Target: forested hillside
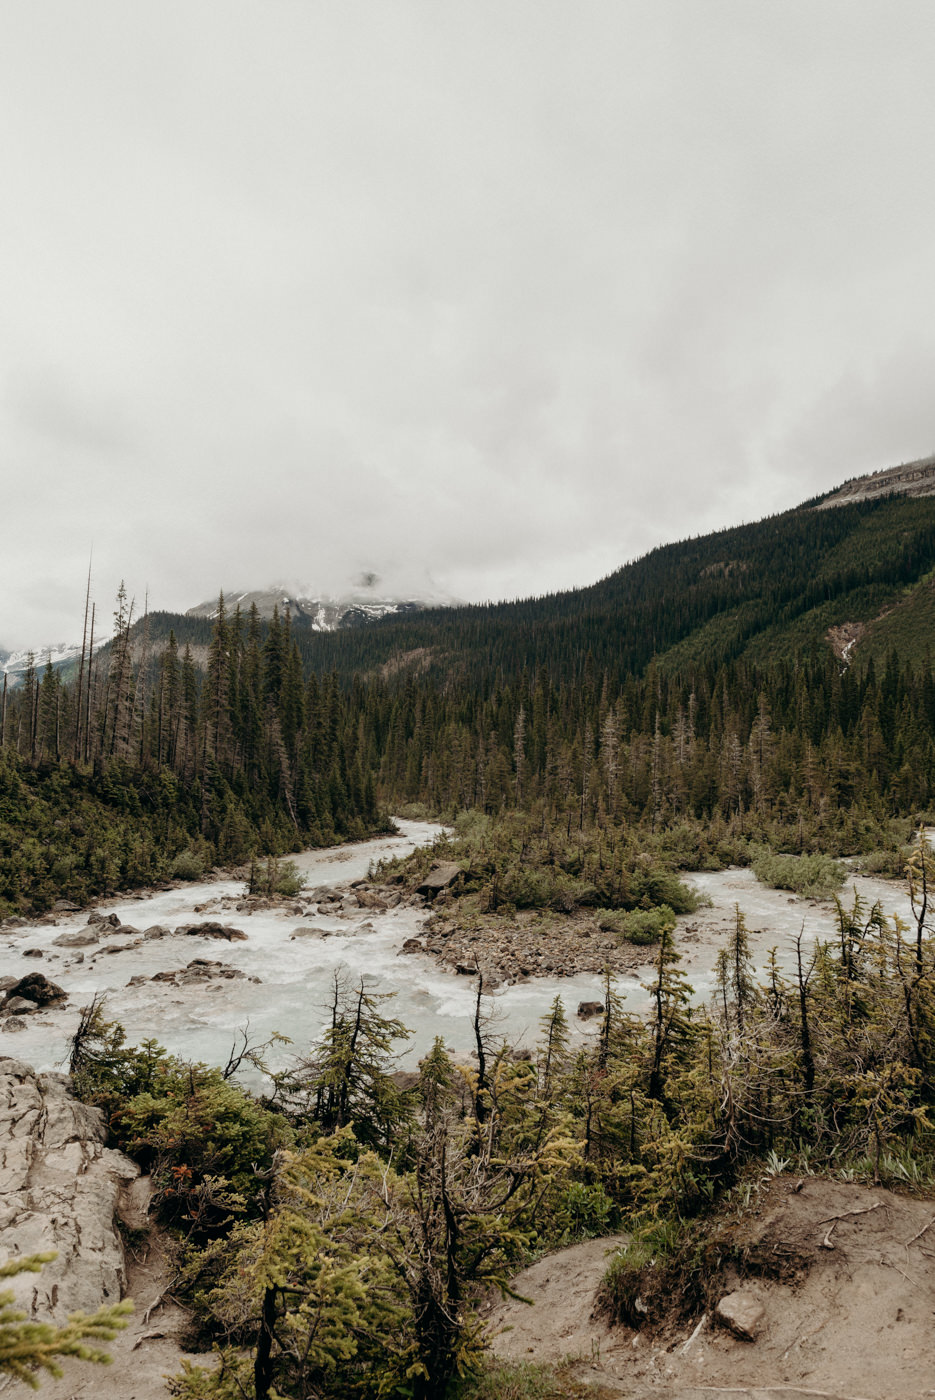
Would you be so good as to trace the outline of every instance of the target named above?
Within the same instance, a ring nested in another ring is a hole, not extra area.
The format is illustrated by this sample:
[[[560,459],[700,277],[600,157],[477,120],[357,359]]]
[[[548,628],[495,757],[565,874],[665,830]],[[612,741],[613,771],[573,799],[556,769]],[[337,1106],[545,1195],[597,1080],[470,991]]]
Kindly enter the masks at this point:
[[[679,823],[779,824],[773,838],[802,847],[822,837],[853,849],[861,823],[876,827],[893,815],[919,815],[935,803],[935,689],[929,656],[935,555],[935,499],[890,498],[821,511],[806,509],[659,549],[590,588],[513,604],[436,610],[345,632],[317,635],[277,612],[269,623],[220,605],[214,620],[155,614],[133,624],[127,597],[118,597],[112,644],[65,679],[49,666],[4,696],[0,737],[4,775],[0,897],[15,907],[152,878],[190,847],[200,860],[230,862],[363,834],[381,825],[380,809],[416,802],[435,812],[524,808],[566,828],[643,823],[653,832]],[[855,640],[843,661],[828,638],[831,627]]]

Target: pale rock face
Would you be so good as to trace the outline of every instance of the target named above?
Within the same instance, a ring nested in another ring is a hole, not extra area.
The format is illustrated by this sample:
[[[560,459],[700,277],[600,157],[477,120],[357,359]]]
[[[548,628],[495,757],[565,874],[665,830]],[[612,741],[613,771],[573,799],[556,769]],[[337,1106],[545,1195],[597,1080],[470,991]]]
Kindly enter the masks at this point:
[[[716,1320],[740,1339],[752,1342],[756,1340],[764,1326],[766,1314],[763,1304],[753,1293],[742,1289],[724,1296],[718,1304],[716,1310]]]
[[[3,1260],[55,1250],[58,1258],[44,1265],[40,1274],[26,1273],[4,1282],[14,1293],[17,1306],[33,1318],[64,1323],[72,1311],[94,1312],[102,1305],[119,1302],[125,1281],[123,1245],[113,1222],[121,1191],[139,1175],[138,1167],[124,1154],[104,1147],[106,1135],[101,1112],[78,1102],[69,1093],[63,1075],[38,1075],[28,1066],[13,1059],[0,1059],[0,1256]]]

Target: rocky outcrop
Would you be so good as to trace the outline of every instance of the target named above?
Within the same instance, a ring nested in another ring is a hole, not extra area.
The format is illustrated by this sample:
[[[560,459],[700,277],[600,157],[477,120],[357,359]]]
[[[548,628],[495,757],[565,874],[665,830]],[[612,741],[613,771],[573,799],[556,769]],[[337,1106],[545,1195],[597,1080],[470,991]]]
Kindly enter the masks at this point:
[[[602,973],[608,966],[612,972],[635,972],[652,957],[652,950],[622,941],[616,934],[602,932],[593,920],[582,915],[536,917],[524,911],[503,916],[486,916],[482,921],[460,922],[456,913],[449,916],[447,908],[444,914],[436,912],[426,921],[422,935],[425,952],[434,957],[440,965],[454,971],[483,972],[488,986],[492,977],[511,985],[530,977],[569,977],[582,973]]]
[[[119,1300],[126,1282],[123,1244],[113,1222],[122,1193],[139,1174],[137,1166],[125,1155],[105,1147],[106,1133],[101,1112],[80,1103],[70,1095],[64,1075],[38,1075],[27,1065],[12,1059],[0,1059],[0,1259],[56,1250],[58,1257],[44,1266],[40,1274],[21,1274],[9,1281],[19,1307],[33,1317],[64,1322],[73,1310],[92,1311]]]
[[[141,976],[133,977],[128,985],[142,985],[148,980],[159,983],[169,983],[175,986],[183,986],[220,979],[246,979],[246,973],[217,961],[202,959],[194,959],[183,969],[161,971],[148,978]],[[259,983],[260,978],[252,977],[250,981]]]
[[[874,500],[893,493],[916,497],[935,495],[935,456],[928,457],[851,480],[824,498],[815,508],[821,510],[860,501]]]

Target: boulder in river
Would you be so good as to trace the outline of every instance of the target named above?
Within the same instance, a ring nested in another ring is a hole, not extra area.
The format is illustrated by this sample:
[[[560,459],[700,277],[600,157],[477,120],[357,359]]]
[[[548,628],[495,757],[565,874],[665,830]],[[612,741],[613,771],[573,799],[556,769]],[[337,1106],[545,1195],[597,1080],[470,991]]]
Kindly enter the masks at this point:
[[[46,1006],[66,999],[67,995],[63,989],[40,973],[30,973],[15,982],[8,990],[3,1002],[0,1002],[1,1011],[12,997],[22,997],[32,1002],[36,1006]]]
[[[604,1003],[600,1001],[587,1001],[578,1003],[577,1016],[582,1019],[588,1019],[592,1017],[604,1014],[605,1010]]]
[[[243,979],[246,975],[241,971],[219,962],[205,959],[194,959],[183,969],[168,970],[153,975],[150,980],[156,982],[166,982],[177,987],[217,979]]]
[[[374,892],[363,889],[358,889],[354,891],[355,897],[359,907],[377,912],[385,912],[388,906],[384,900]]]
[[[10,995],[2,1002],[2,1011],[11,1016],[21,1016],[36,1013],[39,1009],[36,1003],[23,997]]]
[[[203,923],[180,926],[177,932],[190,936],[214,938],[229,941],[247,941],[247,934],[241,930],[213,921],[208,921]]]
[[[66,932],[53,939],[53,946],[68,948],[78,948],[95,945],[99,942],[100,934],[92,924],[73,932]]]

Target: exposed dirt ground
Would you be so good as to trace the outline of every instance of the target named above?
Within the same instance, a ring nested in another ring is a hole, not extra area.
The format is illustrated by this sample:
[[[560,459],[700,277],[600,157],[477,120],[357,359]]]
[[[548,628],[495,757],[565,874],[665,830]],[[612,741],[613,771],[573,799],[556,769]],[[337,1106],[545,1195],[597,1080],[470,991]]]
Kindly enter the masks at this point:
[[[127,1329],[105,1348],[112,1357],[112,1365],[105,1366],[67,1359],[60,1363],[64,1375],[59,1379],[41,1377],[39,1393],[44,1400],[167,1400],[166,1377],[179,1372],[184,1358],[198,1364],[211,1365],[211,1356],[193,1356],[180,1344],[188,1314],[170,1298],[160,1300],[172,1277],[155,1230],[149,1240],[136,1253],[127,1251],[128,1295],[136,1304]],[[3,1393],[11,1400],[23,1400],[36,1393],[24,1384],[16,1383]]]
[[[795,1180],[780,1177],[763,1190],[757,1210],[738,1231],[738,1238],[759,1246],[759,1257],[784,1256],[803,1265],[789,1282],[724,1274],[723,1294],[740,1289],[764,1306],[762,1329],[754,1342],[739,1340],[708,1316],[637,1332],[624,1327],[610,1329],[588,1306],[608,1262],[607,1241],[591,1241],[545,1258],[514,1280],[517,1292],[534,1300],[533,1307],[509,1299],[490,1310],[489,1333],[494,1351],[506,1358],[557,1362],[577,1353],[576,1375],[624,1396],[684,1400],[730,1396],[738,1400],[772,1400],[827,1396],[843,1400],[898,1400],[935,1395],[935,1202],[878,1189],[808,1178],[797,1192]]]

